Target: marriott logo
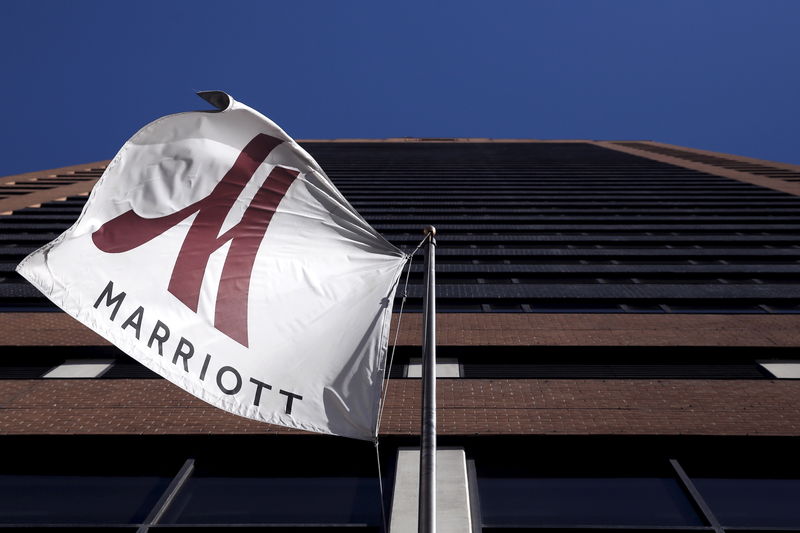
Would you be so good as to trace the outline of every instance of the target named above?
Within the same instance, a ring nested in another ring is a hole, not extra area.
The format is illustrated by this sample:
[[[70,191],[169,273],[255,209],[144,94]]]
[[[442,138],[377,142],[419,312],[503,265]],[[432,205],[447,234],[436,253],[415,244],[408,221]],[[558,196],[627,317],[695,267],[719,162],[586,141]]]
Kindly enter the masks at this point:
[[[276,209],[299,173],[284,167],[276,166],[258,190],[245,211],[240,222],[224,233],[220,234],[225,219],[255,172],[281,140],[264,134],[258,134],[244,147],[231,168],[208,196],[174,213],[156,218],[144,218],[130,210],[107,222],[91,235],[94,243],[102,252],[120,253],[132,250],[152,240],[191,216],[197,214],[186,236],[172,270],[168,291],[193,311],[197,313],[202,283],[211,254],[230,241],[230,245],[224,264],[216,297],[214,327],[244,346],[248,347],[248,307],[250,280],[257,252]]]

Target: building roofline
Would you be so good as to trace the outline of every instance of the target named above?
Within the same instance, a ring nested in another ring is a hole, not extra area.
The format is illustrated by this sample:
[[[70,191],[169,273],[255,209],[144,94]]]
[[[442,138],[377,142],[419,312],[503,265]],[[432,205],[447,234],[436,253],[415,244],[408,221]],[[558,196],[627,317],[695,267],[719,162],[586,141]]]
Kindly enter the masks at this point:
[[[601,147],[709,174],[716,175],[798,196],[800,196],[800,165],[781,163],[721,153],[650,141],[597,141],[591,143]]]
[[[403,137],[376,139],[354,138],[328,139],[299,139],[300,143],[366,143],[375,144],[418,143],[422,144],[512,143],[546,144],[561,143],[584,143],[682,167],[721,176],[791,194],[800,197],[800,165],[789,164],[693,148],[646,140],[622,141],[608,141],[581,139],[515,139],[493,138],[443,138]],[[0,214],[6,214],[22,208],[37,206],[44,202],[89,193],[99,177],[77,181],[71,180],[70,176],[81,172],[105,170],[111,159],[0,177],[0,187],[18,187],[23,190],[27,185],[46,178],[50,180],[57,178],[63,180],[63,185],[55,184],[48,188],[40,188],[28,193],[11,195],[5,198],[0,195]],[[718,164],[708,164],[715,160]]]
[[[94,162],[85,163],[30,172],[4,176],[0,177],[0,185],[5,185],[18,182],[29,181],[35,179],[50,178],[58,176],[60,174],[64,174],[85,171],[107,166],[111,160],[102,160]]]

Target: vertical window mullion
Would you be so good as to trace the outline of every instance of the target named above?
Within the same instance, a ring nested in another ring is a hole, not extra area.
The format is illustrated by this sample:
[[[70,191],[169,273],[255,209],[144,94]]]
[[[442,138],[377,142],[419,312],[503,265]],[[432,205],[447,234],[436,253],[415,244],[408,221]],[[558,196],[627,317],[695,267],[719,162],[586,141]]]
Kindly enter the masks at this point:
[[[144,522],[136,533],[147,533],[150,526],[158,524],[160,520],[193,472],[194,470],[194,459],[188,458],[185,462],[170,484],[164,492],[161,497],[151,510]]]
[[[691,498],[696,507],[701,511],[705,519],[712,528],[718,533],[724,533],[724,529],[694,484],[676,459],[670,459],[669,461],[680,482]]]
[[[478,479],[474,459],[467,459],[467,477],[468,489],[472,527],[472,533],[480,533],[483,527],[480,504],[480,497],[478,491]]]

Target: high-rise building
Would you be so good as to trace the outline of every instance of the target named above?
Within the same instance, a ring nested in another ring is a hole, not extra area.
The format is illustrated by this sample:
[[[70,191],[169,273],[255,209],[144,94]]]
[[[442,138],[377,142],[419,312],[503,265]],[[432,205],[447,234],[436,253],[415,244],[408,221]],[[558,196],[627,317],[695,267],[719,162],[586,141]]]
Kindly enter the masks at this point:
[[[800,167],[650,142],[524,141],[474,139],[388,139],[302,142],[359,212],[392,242],[410,252],[420,241],[426,224],[437,226],[439,494],[440,532],[549,530],[800,531]],[[255,422],[212,408],[147,370],[52,305],[13,271],[19,260],[72,225],[107,161],[0,179],[0,528],[135,531],[225,530],[230,526],[293,531],[382,530],[376,451],[372,443],[303,433]],[[383,500],[393,533],[416,530],[416,451],[419,441],[422,256],[413,263],[400,327],[380,434]]]

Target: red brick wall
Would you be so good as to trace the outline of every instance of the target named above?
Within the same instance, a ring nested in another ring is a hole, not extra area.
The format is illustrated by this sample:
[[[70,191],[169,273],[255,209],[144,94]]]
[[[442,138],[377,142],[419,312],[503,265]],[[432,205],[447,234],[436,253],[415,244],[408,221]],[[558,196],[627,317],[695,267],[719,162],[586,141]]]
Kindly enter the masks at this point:
[[[626,435],[800,435],[800,380],[485,380],[443,379],[438,382],[438,431],[444,435],[511,434]],[[211,407],[164,380],[88,380],[0,380],[0,434],[230,434],[290,432],[281,428],[245,419]],[[391,381],[381,434],[417,434],[419,430],[420,380],[405,379]]]
[[[439,345],[464,346],[496,345],[533,346],[732,346],[800,347],[800,315],[606,314],[563,314],[437,313],[437,341]],[[0,313],[0,344],[8,346],[65,346],[106,345],[110,343],[64,313]],[[422,314],[409,314],[403,315],[398,345],[421,345]],[[398,316],[394,315],[390,342],[394,341]]]

